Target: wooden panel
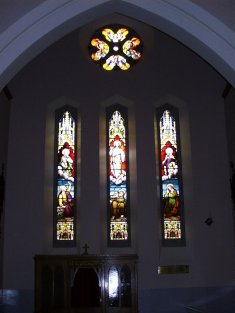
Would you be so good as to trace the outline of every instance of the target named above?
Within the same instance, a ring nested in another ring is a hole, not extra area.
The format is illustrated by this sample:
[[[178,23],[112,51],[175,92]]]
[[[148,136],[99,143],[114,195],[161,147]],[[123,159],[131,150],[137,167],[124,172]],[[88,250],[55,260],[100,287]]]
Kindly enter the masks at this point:
[[[118,256],[98,255],[35,255],[35,313],[50,313],[58,312],[65,313],[97,313],[110,312],[117,313],[137,313],[137,270],[136,272],[137,259],[137,255],[122,255]],[[112,267],[116,268],[118,280],[118,301],[118,305],[114,307],[110,306],[109,295],[109,271]]]

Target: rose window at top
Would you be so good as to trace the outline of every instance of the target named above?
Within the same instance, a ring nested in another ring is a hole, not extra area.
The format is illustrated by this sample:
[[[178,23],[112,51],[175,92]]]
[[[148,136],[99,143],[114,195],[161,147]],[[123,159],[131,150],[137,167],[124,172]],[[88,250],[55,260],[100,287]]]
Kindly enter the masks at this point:
[[[128,27],[120,25],[108,25],[97,30],[94,34],[91,39],[89,48],[90,52],[90,56],[93,61],[104,69],[108,71],[120,69],[123,70],[128,70],[132,66],[138,62],[142,55],[143,48],[141,39],[136,32]]]

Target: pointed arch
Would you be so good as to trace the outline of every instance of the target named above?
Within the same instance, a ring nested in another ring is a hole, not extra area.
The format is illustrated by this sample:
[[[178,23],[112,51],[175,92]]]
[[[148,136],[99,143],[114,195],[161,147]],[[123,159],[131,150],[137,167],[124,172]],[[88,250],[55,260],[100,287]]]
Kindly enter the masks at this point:
[[[83,25],[94,18],[98,18],[116,12],[130,16],[146,23],[166,33],[175,38],[193,50],[201,56],[219,71],[231,84],[235,85],[234,72],[235,71],[234,50],[235,33],[228,27],[205,10],[193,3],[188,2],[187,5],[179,3],[172,3],[163,0],[153,4],[152,6],[150,2],[145,2],[138,0],[134,5],[132,0],[128,0],[117,2],[113,0],[107,1],[96,0],[91,3],[79,1],[68,1],[64,1],[49,3],[51,1],[45,1],[19,19],[0,35],[0,89],[2,89],[17,73],[25,65],[41,52],[54,42],[75,29]]]

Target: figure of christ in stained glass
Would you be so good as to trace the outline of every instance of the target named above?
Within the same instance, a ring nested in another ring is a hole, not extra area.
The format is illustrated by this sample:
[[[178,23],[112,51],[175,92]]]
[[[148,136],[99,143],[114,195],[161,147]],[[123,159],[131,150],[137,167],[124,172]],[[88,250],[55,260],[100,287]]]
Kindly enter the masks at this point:
[[[74,240],[74,160],[75,138],[75,122],[69,111],[66,111],[63,116],[59,121],[58,138],[58,163],[57,167],[58,171],[57,180],[57,240]]]
[[[177,140],[176,125],[175,118],[169,110],[165,110],[160,120],[160,135],[161,157],[161,178],[162,184],[161,188],[162,192],[162,207],[164,218],[164,239],[181,239],[181,227],[180,204],[180,194],[179,179],[178,168],[177,145]]]
[[[124,120],[121,115],[119,111],[115,111],[112,116],[109,122],[109,192],[110,214],[111,219],[110,222],[110,240],[127,240],[128,238],[127,206],[127,187],[126,182],[127,178],[126,167],[126,140]]]

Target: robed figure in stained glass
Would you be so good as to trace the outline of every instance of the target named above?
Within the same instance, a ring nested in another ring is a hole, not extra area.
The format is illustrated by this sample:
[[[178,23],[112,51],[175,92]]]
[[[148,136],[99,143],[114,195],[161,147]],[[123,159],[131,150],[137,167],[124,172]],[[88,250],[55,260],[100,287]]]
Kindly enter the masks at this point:
[[[69,144],[68,142],[65,142],[61,148],[59,149],[58,158],[58,172],[59,176],[68,180],[73,181],[74,181],[74,154],[73,149]]]
[[[110,142],[110,149],[109,153],[110,157],[110,178],[113,183],[117,185],[119,185],[126,180],[125,161],[125,145],[123,141],[118,137],[120,136],[115,136],[114,140]]]
[[[176,217],[176,219],[179,215],[179,197],[178,193],[173,184],[168,184],[166,187],[166,192],[164,195],[165,204],[164,207],[164,216],[167,220],[167,218]]]

